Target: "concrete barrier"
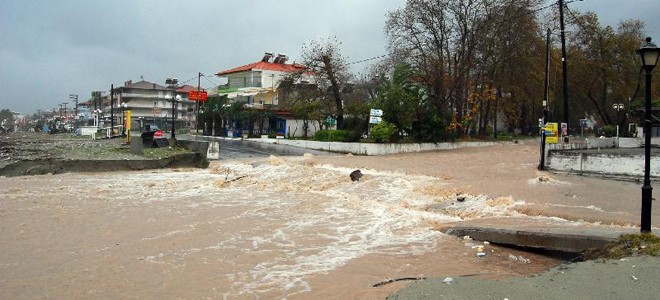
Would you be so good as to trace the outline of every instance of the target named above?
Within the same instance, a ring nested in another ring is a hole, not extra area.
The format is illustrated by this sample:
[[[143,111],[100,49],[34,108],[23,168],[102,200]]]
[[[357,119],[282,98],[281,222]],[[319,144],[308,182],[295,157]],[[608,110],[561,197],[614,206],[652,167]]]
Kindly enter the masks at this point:
[[[259,138],[257,139],[250,139],[250,141],[265,143],[287,145],[311,149],[343,153],[350,153],[358,155],[385,155],[401,153],[406,153],[439,150],[445,150],[470,147],[481,147],[499,144],[494,142],[458,142],[452,143],[448,142],[442,143],[421,143],[399,144],[356,143],[330,142],[326,142],[303,140],[275,139],[267,139]]]
[[[602,175],[608,175],[630,177],[642,177],[644,174],[644,154],[639,151],[631,152],[597,151],[593,150],[573,151],[574,150],[553,151],[549,151],[547,159],[547,168],[554,170],[581,173],[588,173]],[[656,177],[660,177],[660,157],[651,155],[651,164],[650,175]]]
[[[220,159],[220,147],[219,142],[217,139],[210,137],[205,137],[185,135],[178,135],[177,143],[190,150],[200,154],[209,160],[216,160]]]

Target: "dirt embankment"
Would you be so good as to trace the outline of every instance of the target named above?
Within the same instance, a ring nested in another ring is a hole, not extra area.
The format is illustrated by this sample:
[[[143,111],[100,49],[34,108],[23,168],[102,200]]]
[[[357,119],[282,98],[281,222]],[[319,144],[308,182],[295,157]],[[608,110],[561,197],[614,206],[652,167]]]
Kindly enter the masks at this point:
[[[141,155],[131,153],[130,146],[124,138],[95,140],[85,137],[80,137],[70,134],[21,133],[0,136],[0,176],[15,176],[53,174],[71,172],[102,172],[126,170],[138,170],[174,167],[205,167],[209,164],[202,155],[179,147],[170,148],[148,149]],[[140,142],[139,139],[132,142]]]

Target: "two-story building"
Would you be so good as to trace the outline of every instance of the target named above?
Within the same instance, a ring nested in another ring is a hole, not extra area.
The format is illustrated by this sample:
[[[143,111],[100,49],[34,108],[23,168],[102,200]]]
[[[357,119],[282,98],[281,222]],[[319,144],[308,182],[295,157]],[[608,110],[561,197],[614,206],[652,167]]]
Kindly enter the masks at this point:
[[[218,72],[216,75],[227,80],[227,84],[217,92],[222,96],[226,96],[230,102],[244,102],[246,107],[252,107],[258,109],[272,109],[277,115],[276,119],[270,120],[266,130],[273,131],[285,136],[302,136],[302,131],[299,127],[301,123],[293,118],[291,114],[281,106],[279,94],[280,84],[287,79],[293,79],[297,82],[314,82],[314,78],[304,65],[296,64],[287,64],[288,57],[282,53],[275,56],[271,53],[267,52],[260,61]]]

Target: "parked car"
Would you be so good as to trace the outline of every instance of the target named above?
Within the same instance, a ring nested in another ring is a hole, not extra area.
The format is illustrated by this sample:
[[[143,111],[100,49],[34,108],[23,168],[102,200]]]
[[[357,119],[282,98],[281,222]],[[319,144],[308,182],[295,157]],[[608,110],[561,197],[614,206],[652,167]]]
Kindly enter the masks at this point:
[[[157,125],[153,124],[146,124],[143,129],[141,136],[144,147],[151,148],[161,147],[165,147],[169,146],[168,140],[165,136],[163,131],[159,129]]]

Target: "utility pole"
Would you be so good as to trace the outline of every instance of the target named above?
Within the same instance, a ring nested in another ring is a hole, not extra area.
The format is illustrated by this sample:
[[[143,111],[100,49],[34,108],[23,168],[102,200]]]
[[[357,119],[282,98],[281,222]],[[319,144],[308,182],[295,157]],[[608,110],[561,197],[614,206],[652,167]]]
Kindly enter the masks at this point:
[[[548,27],[546,37],[546,71],[544,83],[544,91],[543,110],[542,129],[541,150],[541,156],[540,163],[537,170],[545,170],[545,124],[547,123],[548,113],[547,107],[548,105],[549,91],[550,69],[550,41],[551,31]]]
[[[75,115],[74,113],[75,122],[74,129],[77,130],[78,128],[78,95],[76,94],[69,94],[69,99],[74,101],[75,105],[75,111],[74,109]]]
[[[64,118],[68,123],[68,119],[67,106],[68,102],[64,102],[63,104],[64,108]]]
[[[201,76],[204,75],[200,72],[198,72],[198,83],[197,92],[198,98],[196,104],[196,118],[195,122],[196,126],[196,133],[199,134],[199,111],[201,98],[200,96]]]
[[[497,140],[498,134],[497,121],[498,123],[498,104],[499,100],[502,95],[501,85],[498,85],[497,92],[496,90],[495,108],[494,127],[494,139]]]
[[[114,86],[115,85],[111,84],[110,98],[110,117],[111,115],[110,137],[114,136],[113,135],[114,125],[114,115],[113,111],[114,105]]]
[[[570,133],[569,113],[568,100],[568,89],[567,66],[567,58],[565,40],[564,12],[564,0],[559,0],[558,3],[559,3],[560,21],[562,56],[562,62],[563,96],[563,121],[568,125],[569,133]]]

